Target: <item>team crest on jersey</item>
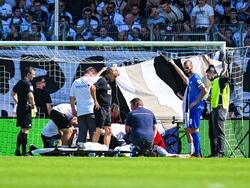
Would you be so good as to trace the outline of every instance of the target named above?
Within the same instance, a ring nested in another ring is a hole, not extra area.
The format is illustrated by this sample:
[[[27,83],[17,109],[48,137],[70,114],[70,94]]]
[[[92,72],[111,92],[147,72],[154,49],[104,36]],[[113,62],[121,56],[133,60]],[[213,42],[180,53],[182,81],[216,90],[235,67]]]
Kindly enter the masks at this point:
[[[28,87],[30,88],[29,89],[32,91],[34,91],[34,89],[32,85]]]

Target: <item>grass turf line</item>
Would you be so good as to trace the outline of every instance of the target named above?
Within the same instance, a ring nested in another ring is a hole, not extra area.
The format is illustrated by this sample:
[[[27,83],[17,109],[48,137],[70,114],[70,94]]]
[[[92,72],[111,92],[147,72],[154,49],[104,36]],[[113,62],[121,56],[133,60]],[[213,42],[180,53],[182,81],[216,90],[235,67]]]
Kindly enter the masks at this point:
[[[51,187],[60,187],[64,188],[85,187],[97,188],[101,187],[116,188],[152,188],[179,187],[183,188],[188,187],[197,188],[195,187],[221,188],[232,187],[236,188],[243,187],[249,187],[250,175],[250,163],[249,159],[198,159],[160,158],[146,158],[142,157],[136,158],[109,158],[65,157],[0,157],[0,187],[8,188],[21,187],[34,187],[38,188]]]

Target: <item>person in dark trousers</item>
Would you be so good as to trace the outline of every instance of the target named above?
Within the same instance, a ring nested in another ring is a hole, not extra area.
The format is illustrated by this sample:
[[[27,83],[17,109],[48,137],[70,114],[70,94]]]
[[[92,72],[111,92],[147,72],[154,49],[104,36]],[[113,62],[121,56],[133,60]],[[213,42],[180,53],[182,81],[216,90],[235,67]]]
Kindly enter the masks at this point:
[[[35,76],[35,69],[32,67],[26,67],[24,71],[25,71],[25,75],[24,78],[17,82],[17,83],[13,88],[12,94],[11,94],[14,101],[17,105],[17,117],[16,126],[21,128],[17,136],[17,140],[15,154],[16,156],[27,155],[26,150],[28,131],[32,126],[32,109],[35,109],[35,102],[33,92],[34,90],[31,82]],[[20,147],[22,144],[22,154],[20,151]]]
[[[108,68],[105,72],[103,77],[102,77],[93,85],[90,88],[91,95],[94,101],[94,112],[96,120],[96,126],[95,133],[94,133],[92,141],[96,143],[99,141],[99,138],[101,134],[101,130],[103,127],[105,131],[104,138],[104,144],[108,146],[109,146],[111,138],[112,133],[111,128],[111,122],[112,124],[111,118],[111,114],[112,94],[112,90],[109,82],[113,82],[119,75],[119,74],[118,70],[114,67],[110,68]]]
[[[34,94],[37,110],[37,117],[44,118],[48,118],[51,110],[52,108],[51,104],[52,102],[51,98],[49,94],[45,89],[46,85],[46,81],[45,81],[44,77],[38,77],[36,80],[35,85]]]
[[[153,149],[154,138],[155,138],[157,132],[156,125],[157,124],[155,116],[151,111],[143,107],[143,102],[140,98],[135,98],[130,101],[131,110],[132,110],[127,116],[125,129],[126,133],[130,135],[129,138],[132,144],[135,146],[139,147],[140,155],[149,156],[154,156]]]
[[[212,130],[209,131],[211,131],[210,136],[211,148],[212,153],[212,157],[224,157],[225,135],[224,123],[226,119],[227,115],[227,112],[229,108],[230,96],[230,85],[228,76],[227,71],[227,66],[224,62],[222,72],[219,77],[214,66],[210,65],[206,71],[207,75],[207,78],[212,82],[211,85],[211,93],[210,97],[211,105],[210,103],[211,109],[211,117],[210,122]]]

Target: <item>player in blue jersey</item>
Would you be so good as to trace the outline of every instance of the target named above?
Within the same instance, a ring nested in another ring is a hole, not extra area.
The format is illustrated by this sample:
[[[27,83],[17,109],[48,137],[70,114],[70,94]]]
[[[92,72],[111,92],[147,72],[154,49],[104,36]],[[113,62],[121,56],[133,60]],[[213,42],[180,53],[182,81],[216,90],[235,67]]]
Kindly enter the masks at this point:
[[[183,63],[184,72],[177,66],[173,60],[166,57],[166,56],[162,55],[176,70],[177,72],[181,77],[184,82],[187,86],[184,97],[183,113],[184,119],[184,126],[186,134],[188,139],[189,149],[189,153],[192,154],[197,157],[201,157],[200,146],[199,125],[200,127],[200,118],[204,108],[203,99],[207,92],[206,88],[202,81],[201,82],[201,77],[196,73],[194,73],[192,61],[188,60]],[[193,154],[193,144],[195,150]]]
[[[200,138],[199,131],[201,114],[204,109],[204,104],[203,97],[207,94],[207,90],[201,79],[201,78],[198,74],[194,72],[193,67],[192,61],[188,60],[184,62],[183,66],[185,74],[189,77],[188,84],[188,96],[187,94],[188,99],[187,99],[189,107],[190,112],[189,121],[189,126],[190,132],[192,136],[195,149],[194,157],[201,157],[200,144]]]

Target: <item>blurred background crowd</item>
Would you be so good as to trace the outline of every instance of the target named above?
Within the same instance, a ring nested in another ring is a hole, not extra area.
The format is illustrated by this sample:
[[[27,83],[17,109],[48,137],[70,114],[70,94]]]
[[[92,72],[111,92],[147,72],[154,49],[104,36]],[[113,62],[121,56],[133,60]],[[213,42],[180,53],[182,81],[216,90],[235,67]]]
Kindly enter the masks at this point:
[[[235,47],[250,46],[250,0],[59,0],[59,22],[55,22],[55,0],[0,0],[0,39],[6,41],[52,41],[56,40],[67,41],[226,41],[228,47]],[[56,23],[59,27],[59,33],[57,38],[54,32],[54,27]]]

